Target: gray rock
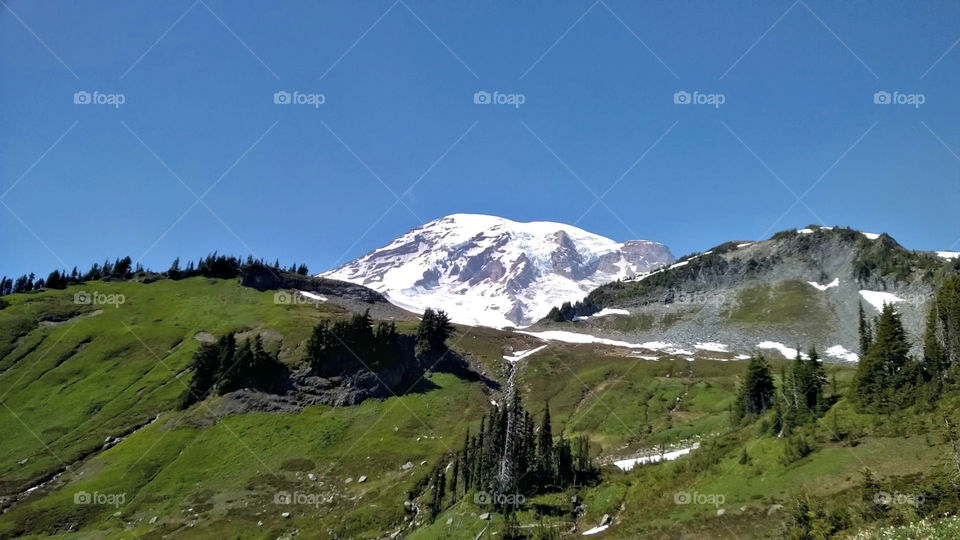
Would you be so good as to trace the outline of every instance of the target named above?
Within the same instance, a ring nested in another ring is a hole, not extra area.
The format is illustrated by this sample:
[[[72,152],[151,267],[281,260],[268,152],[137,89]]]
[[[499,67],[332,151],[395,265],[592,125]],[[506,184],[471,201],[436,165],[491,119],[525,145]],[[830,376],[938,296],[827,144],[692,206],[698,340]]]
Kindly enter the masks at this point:
[[[281,515],[282,518],[287,519],[291,517],[291,516],[290,512],[283,512]]]
[[[308,474],[308,479],[311,481],[317,481],[317,477],[315,474],[311,473]]]
[[[368,477],[364,475],[365,476],[360,476],[358,480],[358,483],[363,483],[367,481]]]
[[[404,463],[401,468],[403,470],[408,470],[412,469],[414,465],[413,464],[413,463],[409,461],[405,463]]]
[[[490,513],[488,512],[486,512],[479,515],[479,519],[484,520],[490,520]]]

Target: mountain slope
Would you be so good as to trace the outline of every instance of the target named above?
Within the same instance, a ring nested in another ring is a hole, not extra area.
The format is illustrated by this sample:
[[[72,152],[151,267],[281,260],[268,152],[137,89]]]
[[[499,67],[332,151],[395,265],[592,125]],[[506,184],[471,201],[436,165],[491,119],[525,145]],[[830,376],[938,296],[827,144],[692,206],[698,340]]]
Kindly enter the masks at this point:
[[[417,311],[432,307],[446,310],[455,322],[496,327],[522,326],[540,319],[557,303],[578,300],[599,285],[639,274],[673,262],[674,258],[667,247],[655,242],[638,240],[619,243],[569,225],[550,222],[521,223],[494,216],[455,214],[428,223],[403,235],[388,245],[320,276],[360,284],[381,292],[394,304]]]
[[[949,252],[928,253],[907,250],[887,235],[878,235],[842,228],[810,227],[778,233],[768,240],[756,242],[728,242],[703,253],[687,256],[668,268],[635,278],[604,285],[591,292],[576,310],[574,321],[558,323],[543,321],[530,330],[565,330],[636,343],[652,341],[672,344],[679,348],[751,353],[757,348],[773,350],[772,354],[791,356],[793,347],[815,345],[835,360],[855,360],[858,349],[858,310],[861,303],[868,318],[877,315],[884,302],[893,302],[903,318],[907,331],[919,336],[933,290],[951,266],[958,264]]]

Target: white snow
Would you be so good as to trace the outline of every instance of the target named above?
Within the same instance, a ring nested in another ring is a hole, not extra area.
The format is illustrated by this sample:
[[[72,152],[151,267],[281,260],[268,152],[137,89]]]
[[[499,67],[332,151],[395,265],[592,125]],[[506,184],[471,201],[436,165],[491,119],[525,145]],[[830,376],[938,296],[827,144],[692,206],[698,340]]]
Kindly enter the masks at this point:
[[[728,345],[722,343],[712,342],[705,342],[703,343],[698,343],[694,345],[695,348],[714,352],[728,352]]]
[[[878,311],[882,311],[884,304],[894,304],[905,300],[892,293],[879,291],[861,290],[859,292],[862,297]]]
[[[817,289],[821,291],[825,291],[830,288],[835,287],[839,285],[839,278],[836,278],[828,284],[824,285],[819,284],[818,282],[812,281],[806,282]]]
[[[547,347],[547,345],[542,345],[542,346],[532,349],[522,351],[518,351],[511,355],[504,355],[502,359],[512,362],[516,362],[534,354]]]
[[[736,360],[747,360],[751,358],[749,355],[743,354],[739,354],[733,358]]]
[[[757,347],[761,349],[776,350],[780,352],[785,358],[792,359],[796,357],[798,350],[786,346],[781,343],[770,341],[765,341],[758,344]],[[802,354],[803,359],[807,357],[807,354]]]
[[[683,355],[691,355],[695,353],[681,348],[674,344],[655,341],[647,342],[639,344],[599,337],[588,334],[574,332],[554,330],[536,332],[528,331],[518,331],[520,333],[532,336],[548,341],[558,341],[567,343],[582,344],[600,344],[635,349],[647,349],[651,350],[662,351],[668,354]]]
[[[328,298],[311,292],[305,291],[298,291],[298,293],[307,298],[315,300],[322,302],[327,302]]]
[[[829,356],[850,362],[859,362],[859,356],[840,345],[835,345],[829,348],[824,352]]]
[[[610,308],[604,308],[592,315],[580,317],[577,317],[577,320],[602,317],[606,316],[615,315],[630,315],[629,311],[624,309]]]
[[[875,240],[875,239],[879,238],[880,234],[867,232],[862,232],[863,235],[867,238],[871,240]]]
[[[608,525],[601,525],[603,526],[598,526],[590,529],[584,532],[583,536],[596,534],[604,531],[610,526]]]
[[[591,316],[594,317],[600,317],[612,315],[630,315],[629,311],[624,309],[610,308],[603,308],[598,312]]]
[[[798,229],[797,232],[801,234],[810,234],[814,232],[814,230],[807,228],[803,228],[805,229]]]
[[[616,461],[614,463],[617,467],[626,472],[631,470],[638,465],[652,463],[657,463],[663,461],[672,461],[684,455],[688,454],[693,450],[699,448],[699,443],[694,443],[691,447],[674,450],[642,457]]]
[[[638,354],[634,354],[632,357],[638,358],[650,361],[658,361],[660,357],[647,355]]]
[[[737,249],[752,245],[754,243],[752,242],[747,242],[745,243],[741,243],[737,245]]]
[[[502,328],[507,326],[522,327],[542,318],[554,307],[566,301],[576,302],[600,285],[651,271],[674,259],[661,244],[640,240],[621,243],[566,224],[541,221],[522,223],[490,215],[454,214],[430,222],[402,235],[387,245],[320,276],[364,285],[384,294],[391,303],[418,313],[429,307],[446,311],[453,322]],[[578,264],[590,274],[576,279],[571,278],[571,261],[578,259]]]
[[[672,269],[684,266],[688,264],[690,260],[686,260],[686,261],[679,262],[670,266],[669,269]]]
[[[936,254],[940,257],[949,260],[956,259],[960,258],[960,252],[950,251],[937,251]]]

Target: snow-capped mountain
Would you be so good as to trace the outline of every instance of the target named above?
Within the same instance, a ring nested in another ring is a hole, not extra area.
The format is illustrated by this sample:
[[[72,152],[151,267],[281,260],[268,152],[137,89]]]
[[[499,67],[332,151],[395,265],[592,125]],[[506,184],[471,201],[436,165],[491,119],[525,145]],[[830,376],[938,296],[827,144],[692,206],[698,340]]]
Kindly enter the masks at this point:
[[[430,307],[445,310],[455,322],[496,327],[528,325],[545,316],[551,308],[565,301],[576,301],[601,284],[643,273],[675,261],[666,245],[651,241],[636,240],[620,243],[566,224],[547,222],[522,223],[494,216],[467,214],[454,214],[428,223],[410,231],[388,245],[320,276],[360,284],[381,292],[394,304],[418,312]]]

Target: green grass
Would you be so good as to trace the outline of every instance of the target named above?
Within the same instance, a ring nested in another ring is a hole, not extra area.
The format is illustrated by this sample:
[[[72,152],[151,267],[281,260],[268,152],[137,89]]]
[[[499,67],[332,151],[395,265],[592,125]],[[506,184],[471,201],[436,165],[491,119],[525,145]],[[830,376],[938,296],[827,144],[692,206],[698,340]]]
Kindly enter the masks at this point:
[[[0,536],[45,536],[74,530],[89,538],[135,536],[276,538],[297,531],[308,537],[380,537],[403,528],[405,538],[473,538],[486,529],[486,538],[505,529],[504,516],[480,519],[491,508],[476,504],[471,494],[432,520],[403,511],[407,493],[452,451],[459,450],[467,427],[473,432],[497,395],[481,384],[443,373],[429,374],[431,390],[345,407],[313,406],[296,413],[249,413],[216,418],[220,397],[178,412],[175,404],[190,376],[187,366],[199,343],[193,337],[200,330],[218,336],[230,331],[271,330],[281,337],[268,343],[291,366],[300,361],[304,341],[318,320],[347,315],[337,305],[275,305],[272,294],[241,287],[234,281],[194,279],[150,283],[98,282],[68,289],[4,297],[10,304],[0,312],[0,483],[4,494],[17,493],[73,463],[72,469],[0,514]],[[675,462],[639,467],[626,474],[609,465],[600,484],[532,497],[515,518],[524,531],[590,529],[607,513],[615,519],[605,538],[674,537],[779,537],[786,511],[767,512],[803,493],[824,501],[855,501],[865,466],[885,485],[945,468],[946,447],[933,431],[934,414],[908,412],[886,418],[855,413],[845,398],[810,430],[815,452],[791,464],[781,462],[786,442],[762,430],[766,418],[739,428],[730,425],[729,410],[744,363],[668,358],[653,362],[586,345],[551,343],[545,350],[518,365],[517,387],[530,410],[539,419],[545,403],[550,403],[555,435],[587,435],[594,450],[607,458],[699,439],[702,448]],[[449,343],[492,377],[504,381],[504,353],[538,346],[532,337],[486,329],[459,327]],[[811,300],[804,290],[786,287],[749,291],[736,308],[743,323],[763,317],[784,317]],[[125,295],[126,302],[116,308],[73,304],[73,294],[81,290]],[[724,495],[723,516],[715,505],[676,505],[673,495],[682,491]],[[120,506],[74,504],[77,492],[124,496]],[[843,393],[853,369],[829,366]],[[575,524],[568,497],[578,494],[586,510]],[[119,444],[102,451],[104,439],[136,430]],[[773,312],[756,313],[760,297],[777,304]],[[297,504],[276,504],[278,492],[298,497]],[[849,437],[841,442],[831,437],[836,424]],[[412,333],[415,322],[404,321],[401,330]],[[751,461],[738,463],[744,448]],[[711,440],[726,432],[716,449]]]
[[[733,307],[726,312],[729,322],[736,325],[753,326],[777,325],[802,335],[807,333],[817,335],[827,332],[836,324],[836,316],[822,295],[808,284],[795,280],[787,280],[774,285],[763,285],[738,291]]]

